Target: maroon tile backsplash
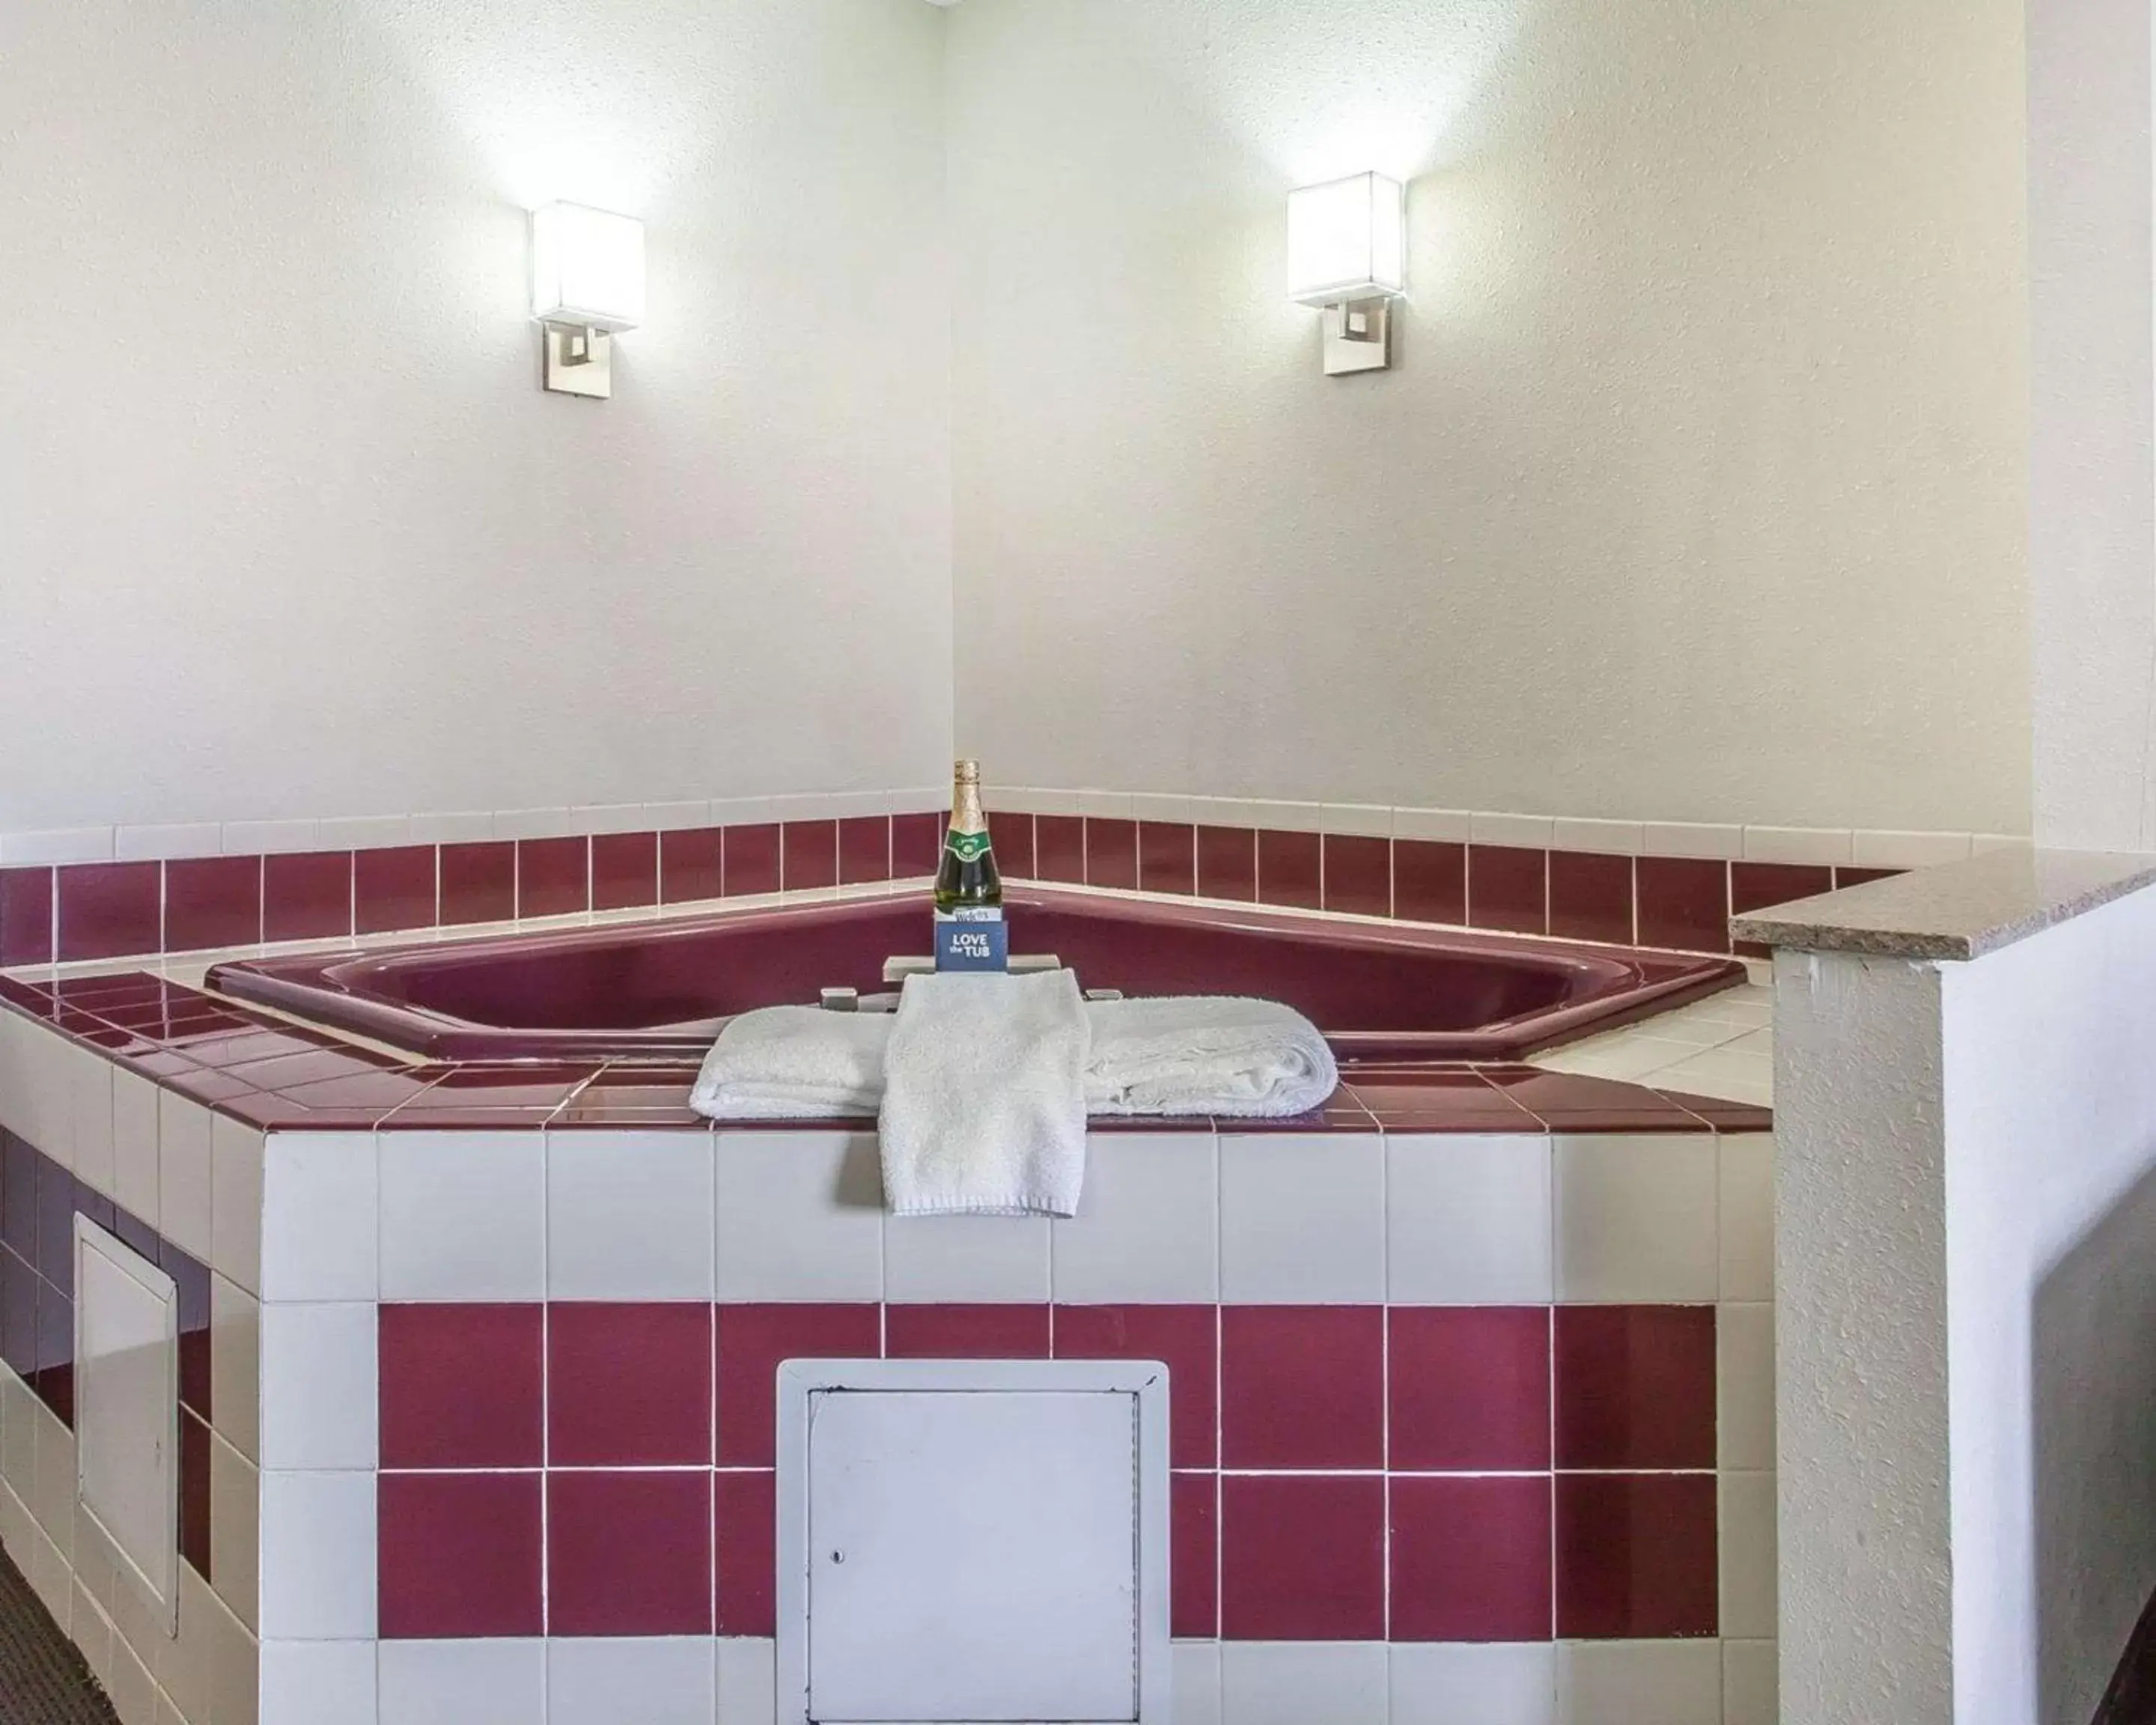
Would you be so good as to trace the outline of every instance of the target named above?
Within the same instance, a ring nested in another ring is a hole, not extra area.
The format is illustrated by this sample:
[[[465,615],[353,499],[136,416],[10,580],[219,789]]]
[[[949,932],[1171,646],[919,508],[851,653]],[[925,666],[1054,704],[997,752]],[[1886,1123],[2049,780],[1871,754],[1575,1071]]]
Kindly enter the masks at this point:
[[[1196,891],[1196,838],[1194,827],[1188,824],[1141,822],[1138,826],[1138,883],[1141,889],[1149,892],[1189,895]]]
[[[1323,908],[1332,911],[1383,917],[1392,915],[1393,864],[1389,839],[1356,835],[1327,834],[1323,839]]]
[[[1728,865],[1718,860],[1677,858],[1640,857],[1635,863],[1637,930],[1640,945],[1699,952],[1723,952],[1729,951]]]
[[[352,933],[353,853],[335,851],[266,855],[263,858],[263,939],[271,942],[344,937]]]
[[[591,840],[591,903],[594,911],[649,906],[659,901],[659,834],[653,832],[595,834]],[[717,860],[715,845],[712,862]]]
[[[1043,1305],[957,1304],[890,1304],[885,1309],[885,1353],[891,1358],[992,1358],[1045,1359],[1050,1358],[1050,1310]]]
[[[1127,819],[1086,819],[1086,880],[1089,885],[1134,891],[1138,886],[1138,853],[1137,822]]]
[[[1253,901],[1257,898],[1256,832],[1252,829],[1199,825],[1195,829],[1197,889],[1200,896],[1229,901]]]
[[[1560,1468],[1601,1471],[1712,1469],[1716,1458],[1716,1313],[1712,1306],[1575,1306],[1558,1307],[1554,1314],[1555,1458]]]
[[[1034,817],[1035,875],[1043,880],[1081,885],[1086,880],[1085,848],[1086,821],[1079,817],[1042,814]]]
[[[251,855],[169,860],[164,868],[164,943],[172,950],[198,950],[254,945],[263,940],[263,858]]]
[[[57,870],[59,924],[56,932],[56,957],[63,963],[109,958],[162,950],[161,909],[162,865],[151,861],[65,866]]]
[[[809,820],[783,823],[782,829],[782,888],[786,891],[814,890],[833,886],[838,882],[838,823],[834,820]]]
[[[1233,1640],[1381,1640],[1385,1637],[1385,1481],[1368,1476],[1229,1475],[1220,1481],[1221,1632]]]
[[[582,836],[519,841],[516,845],[516,915],[526,917],[573,914],[590,908],[590,860],[592,841]]]
[[[1482,929],[1540,935],[1548,932],[1548,853],[1539,850],[1471,844],[1467,848],[1467,916],[1470,926]]]
[[[1398,839],[1393,845],[1394,915],[1403,919],[1458,926],[1466,922],[1466,845],[1460,844]]]
[[[1390,1639],[1397,1641],[1527,1642],[1549,1640],[1552,1629],[1553,1570],[1551,1536],[1552,1481],[1548,1474],[1506,1476],[1429,1476],[1390,1481]]]
[[[0,968],[50,963],[53,954],[52,927],[54,870],[44,866],[0,870]]]
[[[639,1637],[711,1635],[714,1609],[712,1474],[701,1471],[551,1471],[547,1475],[547,1632],[555,1636]]]
[[[383,1473],[377,1486],[377,1580],[380,1636],[384,1640],[536,1636],[544,1633],[542,1475],[536,1472]]]
[[[724,842],[723,893],[728,896],[767,894],[780,891],[782,875],[782,839],[780,828],[776,823],[724,828],[722,831]]]
[[[354,853],[353,898],[355,932],[364,934],[434,926],[437,909],[437,858],[434,846],[408,846],[363,850]]]
[[[508,840],[444,845],[439,849],[440,920],[444,926],[510,921],[516,916],[516,845]]]
[[[1261,829],[1257,833],[1257,895],[1260,901],[1270,905],[1306,909],[1322,909],[1322,843],[1319,834]]]
[[[839,880],[843,886],[870,883],[892,879],[892,823],[887,816],[843,818],[838,824]]]
[[[718,898],[723,891],[723,829],[716,828],[670,830],[659,834],[659,870],[660,902],[666,904],[694,902]],[[772,872],[774,880],[777,874],[774,847]]]
[[[1632,856],[1553,851],[1548,857],[1548,933],[1560,937],[1617,945],[1633,944],[1634,886]]]
[[[1700,1474],[1558,1474],[1555,1482],[1556,1632],[1558,1637],[1646,1639],[1715,1635],[1718,1623],[1716,1476]]]
[[[1389,1325],[1390,1466],[1404,1470],[1518,1471],[1548,1470],[1551,1458],[1550,1314],[1548,1307],[1402,1307],[1393,1308]]]

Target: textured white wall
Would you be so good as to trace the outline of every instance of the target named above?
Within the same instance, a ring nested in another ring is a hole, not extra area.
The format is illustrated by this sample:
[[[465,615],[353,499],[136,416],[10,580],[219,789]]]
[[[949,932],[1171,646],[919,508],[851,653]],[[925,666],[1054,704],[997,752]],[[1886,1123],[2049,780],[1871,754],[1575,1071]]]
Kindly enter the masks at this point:
[[[2025,831],[2029,817],[2022,24],[2020,0],[1825,0],[1815,4],[1381,0],[1337,16],[1296,0],[968,0],[949,14],[953,258],[967,282],[954,335],[959,740],[1005,782],[1668,819]],[[1410,293],[1394,372],[1342,381],[1319,375],[1314,316],[1283,298],[1284,194],[1293,183],[1373,166],[1412,177]]]
[[[10,331],[0,361],[0,831],[123,823],[560,805],[936,783],[947,768],[951,683],[942,13],[914,0],[564,0],[564,3],[44,0],[0,8],[0,270]],[[528,313],[523,206],[561,195],[632,210],[649,220],[649,322],[619,343],[615,399],[598,404],[542,394]]]

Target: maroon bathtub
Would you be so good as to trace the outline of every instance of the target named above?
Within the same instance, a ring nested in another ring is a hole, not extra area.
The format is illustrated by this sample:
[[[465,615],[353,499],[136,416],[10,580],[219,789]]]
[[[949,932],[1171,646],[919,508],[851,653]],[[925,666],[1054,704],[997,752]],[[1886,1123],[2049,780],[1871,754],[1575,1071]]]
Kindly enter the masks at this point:
[[[926,952],[930,944],[929,911],[908,896],[824,903],[367,952],[219,964],[208,973],[210,988],[434,1060],[497,1061],[552,1059],[673,1060],[702,1054],[723,1019],[760,1005],[816,1002],[825,987],[880,992],[886,958]],[[1324,1031],[1342,1061],[1505,1060],[1613,1027],[1732,984],[1746,974],[1735,961],[1413,927],[1351,924],[1306,916],[1024,890],[1006,901],[1014,953],[1056,954],[1086,986],[1130,994],[1238,993],[1280,999],[1305,1013]]]

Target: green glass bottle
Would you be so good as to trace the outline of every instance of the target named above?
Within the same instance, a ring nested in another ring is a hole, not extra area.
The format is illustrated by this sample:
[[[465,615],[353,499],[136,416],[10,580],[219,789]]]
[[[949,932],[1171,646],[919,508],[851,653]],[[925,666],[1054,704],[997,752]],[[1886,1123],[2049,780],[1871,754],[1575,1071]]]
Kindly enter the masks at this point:
[[[935,883],[935,907],[939,913],[950,913],[967,909],[999,907],[1002,902],[1002,886],[981,802],[978,762],[962,759],[955,763],[951,818]]]

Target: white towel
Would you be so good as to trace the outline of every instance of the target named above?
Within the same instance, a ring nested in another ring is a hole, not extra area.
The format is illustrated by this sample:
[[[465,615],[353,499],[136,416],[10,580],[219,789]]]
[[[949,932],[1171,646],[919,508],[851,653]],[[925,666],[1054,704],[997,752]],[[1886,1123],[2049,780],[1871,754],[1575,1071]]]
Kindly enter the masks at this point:
[[[779,1006],[744,1013],[726,1024],[704,1063],[690,1098],[693,1110],[718,1120],[814,1119],[875,1113],[882,1098],[886,1049],[893,1024],[889,1014],[832,1011],[809,1006]]]
[[[880,1135],[886,1205],[893,1214],[1074,1214],[1083,1182],[1086,1117],[1084,1078],[1089,1025],[1075,977],[1066,969],[1028,974],[951,973],[907,977],[888,1046]]]
[[[1238,1117],[1278,1117],[1302,1113],[1325,1102],[1339,1082],[1335,1059],[1322,1035],[1306,1017],[1277,1003],[1230,997],[1170,997],[1091,1002],[1091,1048],[1086,1076],[1086,1106],[1091,1113],[1106,1116],[1206,1114]]]

